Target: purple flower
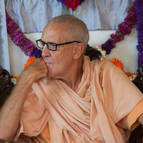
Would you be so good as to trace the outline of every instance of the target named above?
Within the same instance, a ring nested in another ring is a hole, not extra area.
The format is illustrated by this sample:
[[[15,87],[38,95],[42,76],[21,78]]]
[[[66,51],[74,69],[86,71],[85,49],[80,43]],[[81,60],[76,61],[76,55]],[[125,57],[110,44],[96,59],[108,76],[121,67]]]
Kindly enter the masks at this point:
[[[41,56],[42,51],[36,48],[34,48],[31,54],[31,56],[35,56],[36,58],[40,58]]]
[[[139,52],[143,52],[143,43],[139,45],[137,45],[137,49]]]
[[[126,23],[130,26],[134,25],[136,22],[136,16],[135,7],[136,3],[134,2],[132,7],[130,9],[126,18],[125,19],[125,23]]]
[[[138,67],[140,67],[143,63],[143,53],[138,53]]]
[[[138,52],[138,67],[140,67],[143,63],[143,0],[136,0],[136,8],[135,6],[136,10],[137,24],[136,28],[138,33],[137,32],[138,36],[138,44],[136,48],[137,48]]]
[[[142,20],[138,17],[137,25],[136,29],[142,32],[143,32],[143,20],[141,21]]]
[[[111,39],[107,40],[103,45],[102,43],[102,49],[106,51],[106,54],[110,54],[110,53],[112,49],[113,48],[115,47],[115,43],[120,41],[124,39],[124,36],[130,33],[133,26],[136,22],[136,16],[135,7],[136,3],[134,1],[133,4],[129,10],[128,14],[123,23],[122,23],[118,25],[118,29],[115,34],[111,34]]]
[[[112,39],[109,39],[109,40],[105,42],[105,43],[101,45],[103,50],[107,51],[106,52],[106,54],[110,54],[111,50],[115,47],[115,44]]]
[[[118,25],[118,27],[119,31],[123,34],[125,35],[130,33],[132,28],[132,26],[130,26],[126,23],[124,22]]]
[[[136,22],[136,14],[134,13],[129,13],[129,14],[125,19],[125,23],[126,23],[130,26],[134,25]]]
[[[58,1],[64,4],[65,4],[65,0],[56,0]]]
[[[8,14],[6,10],[6,15],[7,29],[8,33],[10,36],[12,40],[16,45],[20,47],[23,52],[24,50],[25,55],[30,56],[32,55],[30,54],[36,55],[36,57],[42,56],[41,55],[41,53],[37,50],[33,50],[36,48],[34,44],[28,39],[24,36],[21,30],[18,26],[11,18]]]
[[[115,34],[111,34],[110,36],[112,39],[114,43],[118,42],[124,39],[124,35],[121,33],[117,31]]]

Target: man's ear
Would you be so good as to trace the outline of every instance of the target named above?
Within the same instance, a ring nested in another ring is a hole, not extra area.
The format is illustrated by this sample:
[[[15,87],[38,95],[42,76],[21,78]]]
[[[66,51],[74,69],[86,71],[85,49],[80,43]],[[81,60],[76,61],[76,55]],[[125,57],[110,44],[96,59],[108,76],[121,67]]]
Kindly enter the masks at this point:
[[[84,47],[85,48],[83,43],[78,43],[78,45],[77,43],[73,49],[73,58],[76,59],[80,58],[84,51]]]

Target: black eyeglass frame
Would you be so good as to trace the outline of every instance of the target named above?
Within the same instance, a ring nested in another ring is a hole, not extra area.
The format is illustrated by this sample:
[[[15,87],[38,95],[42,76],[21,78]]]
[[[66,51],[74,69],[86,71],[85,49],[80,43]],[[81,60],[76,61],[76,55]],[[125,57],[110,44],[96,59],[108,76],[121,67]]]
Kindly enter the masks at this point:
[[[43,49],[45,45],[46,45],[48,49],[52,51],[56,51],[57,50],[57,46],[60,46],[74,43],[82,43],[79,41],[72,41],[56,44],[58,43],[49,42],[45,42],[41,40],[43,39],[38,39],[37,41],[36,39],[37,48],[41,50],[43,50]],[[40,47],[38,44],[38,42],[43,42],[43,46],[44,45],[43,47]],[[50,49],[49,46],[50,48],[49,44],[52,44],[50,45],[55,46],[55,49]]]

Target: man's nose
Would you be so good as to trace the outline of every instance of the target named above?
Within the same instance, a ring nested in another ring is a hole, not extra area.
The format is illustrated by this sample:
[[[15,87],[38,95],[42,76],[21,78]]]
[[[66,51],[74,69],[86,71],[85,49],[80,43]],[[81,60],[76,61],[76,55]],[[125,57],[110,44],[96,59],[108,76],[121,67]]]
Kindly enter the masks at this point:
[[[42,57],[46,57],[44,56],[48,57],[51,56],[50,50],[48,49],[46,45],[45,45],[42,52]]]

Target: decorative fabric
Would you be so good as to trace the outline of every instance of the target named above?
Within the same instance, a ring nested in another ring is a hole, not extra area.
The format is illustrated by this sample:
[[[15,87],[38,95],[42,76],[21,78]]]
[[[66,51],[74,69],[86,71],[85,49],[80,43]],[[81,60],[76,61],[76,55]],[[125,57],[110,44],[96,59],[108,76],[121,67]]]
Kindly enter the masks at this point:
[[[22,31],[27,33],[34,32],[42,32],[42,31],[44,27],[52,17],[59,16],[57,15],[67,14],[67,8],[61,3],[56,0],[29,0],[27,3],[27,0],[19,0],[21,1],[13,0],[5,0],[6,6],[6,8],[9,14],[13,19],[20,27]],[[130,7],[133,0],[99,0],[86,0],[83,2],[77,7],[76,12],[76,16],[85,22],[89,30],[99,30],[97,29],[104,30],[117,29],[118,25],[118,24],[122,22],[126,16],[129,8]],[[73,13],[69,11],[69,15]],[[78,0],[73,0],[76,1]]]
[[[18,133],[18,135],[22,133],[30,137],[37,136],[42,132],[47,125],[48,125],[50,136],[50,143],[65,142],[69,143],[73,142],[78,143],[84,142],[85,143],[124,143],[127,138],[122,128],[126,129],[130,129],[135,122],[138,117],[143,113],[143,100],[142,94],[129,80],[119,69],[109,62],[105,60],[103,61],[96,61],[90,62],[89,58],[85,57],[84,62],[83,71],[83,75],[80,83],[75,92],[63,82],[59,80],[49,80],[45,78],[33,84],[32,88],[32,92],[30,92],[24,105],[21,118],[21,127]],[[135,106],[138,111],[134,110],[134,112],[130,112],[134,109]],[[140,102],[139,107],[135,105]]]
[[[5,69],[7,69],[10,73],[10,67],[9,54],[8,43],[7,32],[6,21],[5,6],[5,0],[0,0],[0,66],[1,66]]]

